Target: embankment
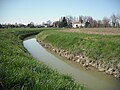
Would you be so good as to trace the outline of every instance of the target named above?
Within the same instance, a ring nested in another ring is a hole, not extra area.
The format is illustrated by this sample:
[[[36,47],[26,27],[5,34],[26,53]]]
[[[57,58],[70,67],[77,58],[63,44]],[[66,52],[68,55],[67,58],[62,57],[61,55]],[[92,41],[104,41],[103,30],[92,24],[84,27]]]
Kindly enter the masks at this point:
[[[40,33],[37,37],[37,40],[45,47],[57,53],[61,56],[66,58],[66,59],[74,61],[81,64],[82,65],[88,69],[89,67],[93,67],[97,69],[101,72],[105,72],[107,74],[112,75],[117,78],[120,78],[120,43],[120,36],[118,35],[103,35],[85,34],[69,32],[50,31],[48,31]]]

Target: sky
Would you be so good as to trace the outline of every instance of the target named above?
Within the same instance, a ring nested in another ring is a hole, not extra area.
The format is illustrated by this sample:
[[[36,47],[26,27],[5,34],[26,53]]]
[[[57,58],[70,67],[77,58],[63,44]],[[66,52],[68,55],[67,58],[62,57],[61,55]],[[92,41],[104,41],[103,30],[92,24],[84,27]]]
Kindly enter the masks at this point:
[[[95,19],[102,19],[104,16],[109,17],[113,14],[120,14],[120,0],[0,0],[0,23],[4,24],[5,23],[11,23],[13,24],[17,22],[18,23],[28,24],[28,23],[32,22],[36,23],[40,23],[48,21],[48,20],[55,21],[60,20],[58,19],[62,16],[72,15],[70,16],[77,16],[81,15],[86,16],[91,16]]]

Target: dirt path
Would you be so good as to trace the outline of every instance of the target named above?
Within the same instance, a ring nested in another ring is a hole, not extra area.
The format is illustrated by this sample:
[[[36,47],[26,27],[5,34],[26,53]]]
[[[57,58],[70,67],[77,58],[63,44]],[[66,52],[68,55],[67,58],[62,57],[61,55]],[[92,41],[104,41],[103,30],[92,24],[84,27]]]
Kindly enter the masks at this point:
[[[81,33],[92,34],[96,34],[109,35],[120,35],[120,28],[81,28],[79,29],[71,29],[59,30],[62,32],[76,32]]]

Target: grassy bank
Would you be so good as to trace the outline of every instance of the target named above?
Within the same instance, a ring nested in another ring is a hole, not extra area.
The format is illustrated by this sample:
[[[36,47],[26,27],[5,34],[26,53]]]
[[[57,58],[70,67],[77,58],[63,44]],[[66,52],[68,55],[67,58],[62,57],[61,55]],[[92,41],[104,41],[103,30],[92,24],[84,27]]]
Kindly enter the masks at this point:
[[[35,34],[42,31],[38,29],[0,29],[0,90],[86,90],[88,89],[81,85],[77,85],[72,79],[72,78],[66,75],[62,75],[60,74],[56,71],[51,69],[42,63],[36,60],[31,56],[30,56],[24,48],[22,44],[22,39],[27,36],[33,34]]]
[[[120,35],[114,36],[116,35],[102,35],[88,34],[84,34],[71,32],[67,32],[51,31],[46,31],[48,32],[43,32],[38,35],[38,39],[42,40],[43,42],[53,44],[51,45],[57,48],[62,49],[63,49],[78,55],[81,54],[85,56],[90,57],[88,58],[94,61],[100,61],[111,65],[110,67],[118,68],[117,66],[120,61]]]

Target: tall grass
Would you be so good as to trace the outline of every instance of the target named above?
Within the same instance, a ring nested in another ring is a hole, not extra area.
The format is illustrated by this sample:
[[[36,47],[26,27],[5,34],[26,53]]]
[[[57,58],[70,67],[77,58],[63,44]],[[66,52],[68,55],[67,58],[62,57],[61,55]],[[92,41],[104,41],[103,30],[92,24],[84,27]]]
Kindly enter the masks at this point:
[[[51,43],[54,47],[67,50],[73,53],[74,54],[83,54],[90,58],[91,59],[97,61],[95,60],[105,61],[107,64],[107,62],[114,63],[115,67],[120,61],[120,36],[116,35],[118,36],[111,35],[113,36],[109,35],[99,35],[89,34],[85,34],[69,32],[50,31],[45,31],[47,32],[43,32],[38,35],[38,39],[39,39],[46,43]]]
[[[66,75],[62,75],[55,70],[53,70],[47,66],[40,62],[34,59],[24,48],[22,44],[22,39],[27,36],[33,34],[35,34],[42,31],[43,30],[35,29],[0,29],[0,90],[87,90],[87,88],[82,85],[79,85],[74,82],[72,78]]]

